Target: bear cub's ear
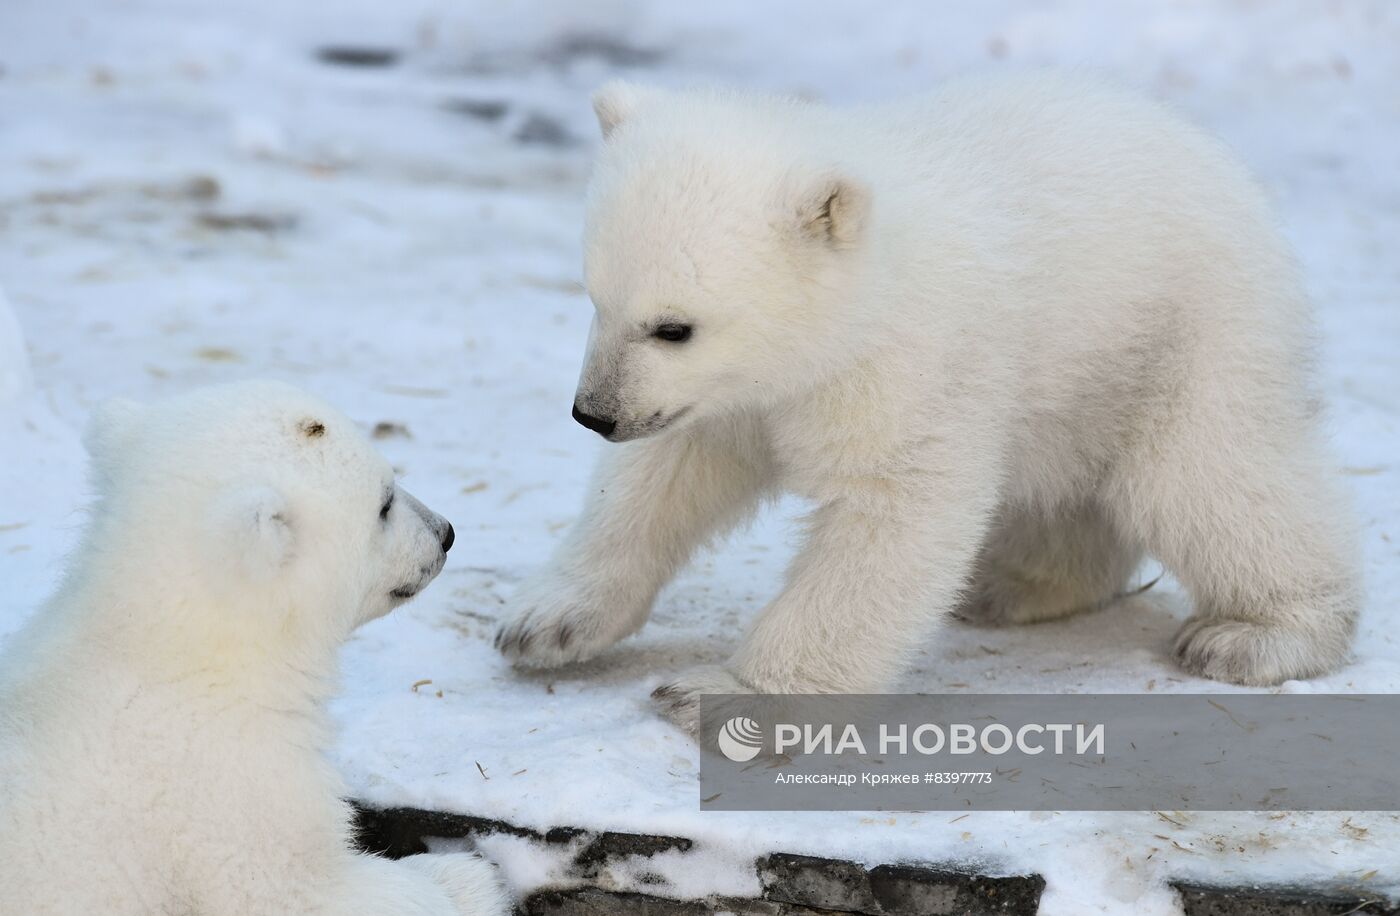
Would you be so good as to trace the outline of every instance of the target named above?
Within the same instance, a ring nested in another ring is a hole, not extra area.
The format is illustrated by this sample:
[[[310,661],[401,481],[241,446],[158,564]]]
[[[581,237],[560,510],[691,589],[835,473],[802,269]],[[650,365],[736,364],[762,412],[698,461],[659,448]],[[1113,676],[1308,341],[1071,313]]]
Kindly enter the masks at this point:
[[[847,176],[834,173],[821,176],[817,180],[806,182],[798,192],[797,207],[799,225],[804,236],[837,248],[849,247],[859,241],[870,210],[870,193],[862,183]]]
[[[603,138],[607,140],[619,125],[632,116],[649,91],[621,80],[614,80],[605,84],[593,93],[592,104]]]
[[[213,537],[213,562],[222,566],[237,577],[261,582],[271,578],[291,559],[294,537],[287,502],[280,492],[270,486],[249,484],[235,487],[214,500],[209,529]]]

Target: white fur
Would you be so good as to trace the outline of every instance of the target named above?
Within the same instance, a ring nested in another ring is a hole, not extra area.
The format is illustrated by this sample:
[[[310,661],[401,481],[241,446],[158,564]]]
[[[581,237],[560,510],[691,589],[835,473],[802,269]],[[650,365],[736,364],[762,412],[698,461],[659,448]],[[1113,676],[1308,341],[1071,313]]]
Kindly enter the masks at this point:
[[[875,692],[893,687],[910,653],[951,613],[1011,622],[1045,619],[1100,606],[1122,592],[1145,549],[1191,589],[1197,609],[1176,642],[1177,659],[1193,673],[1257,686],[1321,674],[1345,660],[1359,600],[1350,524],[1326,465],[1310,381],[1310,312],[1295,265],[1255,184],[1220,144],[1152,102],[1088,80],[1043,74],[957,82],[923,99],[848,110],[736,93],[605,87],[596,106],[608,135],[589,193],[585,273],[597,311],[577,403],[582,412],[617,422],[606,454],[581,519],[549,570],[523,591],[499,643],[519,664],[553,665],[593,655],[643,625],[656,593],[701,543],[739,522],[764,496],[786,489],[815,500],[804,549],[726,668],[733,682],[763,692]],[[705,670],[658,691],[671,713],[687,719],[695,696],[725,679]],[[691,340],[674,344],[649,336],[658,321],[693,324]]]
[[[394,862],[352,852],[345,787],[321,753],[329,737],[324,705],[334,683],[337,649],[356,625],[386,612],[429,583],[442,567],[447,523],[394,485],[392,471],[349,420],[322,402],[281,384],[249,383],[211,389],[148,408],[118,401],[97,414],[88,434],[99,498],[88,531],[60,590],[0,658],[0,895],[5,913],[239,916],[279,913],[497,915],[510,912],[490,865],[470,855]],[[387,493],[396,495],[387,518],[379,517]]]

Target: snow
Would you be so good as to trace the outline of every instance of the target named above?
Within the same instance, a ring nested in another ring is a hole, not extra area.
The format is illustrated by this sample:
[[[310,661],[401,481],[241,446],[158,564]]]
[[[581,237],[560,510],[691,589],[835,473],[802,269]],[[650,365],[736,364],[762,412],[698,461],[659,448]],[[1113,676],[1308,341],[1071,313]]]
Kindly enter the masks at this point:
[[[720,82],[794,91],[842,103],[913,92],[964,69],[1051,64],[1103,69],[1177,105],[1235,145],[1272,190],[1321,312],[1324,378],[1340,462],[1359,507],[1370,595],[1351,667],[1289,691],[1400,691],[1400,649],[1389,620],[1400,597],[1400,363],[1400,251],[1400,6],[1376,2],[1102,4],[998,1],[972,5],[767,3],[477,3],[343,1],[329,18],[314,3],[20,0],[0,13],[0,276],[28,343],[34,386],[16,362],[18,332],[0,308],[0,636],[12,632],[52,586],[82,515],[82,452],[76,435],[92,406],[110,395],[152,399],[200,384],[255,375],[285,378],[328,397],[367,425],[389,423],[380,444],[412,491],[455,522],[459,543],[441,580],[409,608],[363,629],[345,651],[337,761],[366,801],[466,812],[536,828],[564,825],[692,837],[695,852],[662,855],[642,869],[666,877],[653,894],[753,893],[752,856],[775,850],[862,860],[974,864],[992,873],[1044,873],[1046,914],[1179,913],[1168,879],[1237,884],[1306,883],[1369,893],[1400,893],[1400,819],[1391,814],[1084,813],[858,814],[699,813],[695,747],[649,712],[648,689],[682,667],[724,659],[750,616],[776,589],[795,537],[786,503],[700,561],[664,594],[647,629],[594,663],[546,675],[513,674],[489,646],[496,614],[521,577],[544,560],[575,514],[598,441],[567,416],[590,310],[578,284],[581,198],[595,136],[586,93],[618,72],[666,84]],[[1167,582],[1140,598],[1091,617],[1011,632],[950,627],[929,643],[906,687],[923,691],[1227,691],[1174,669],[1164,650],[1187,607]],[[512,837],[485,841],[520,891],[560,879],[567,860]],[[403,55],[389,67],[336,67],[315,57],[325,45],[389,48]],[[622,887],[639,880],[623,866],[607,878]]]
[[[75,433],[49,409],[43,397],[34,391],[25,341],[13,308],[0,289],[0,558],[0,580],[6,584],[0,598],[0,638],[14,629],[24,611],[41,601],[53,589],[56,559],[80,522],[76,512],[81,494],[82,447]]]

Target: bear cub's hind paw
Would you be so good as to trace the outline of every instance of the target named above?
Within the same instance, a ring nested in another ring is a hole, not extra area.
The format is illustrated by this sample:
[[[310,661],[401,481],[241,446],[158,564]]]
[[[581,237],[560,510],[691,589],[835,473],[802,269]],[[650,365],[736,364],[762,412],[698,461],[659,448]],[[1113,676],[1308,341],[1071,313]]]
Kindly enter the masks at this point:
[[[1340,666],[1346,658],[1348,641],[1343,635],[1330,640],[1308,629],[1292,627],[1282,623],[1198,616],[1187,620],[1175,639],[1174,654],[1180,666],[1190,673],[1215,680],[1255,687],[1273,686],[1292,679],[1307,679],[1325,674]]]

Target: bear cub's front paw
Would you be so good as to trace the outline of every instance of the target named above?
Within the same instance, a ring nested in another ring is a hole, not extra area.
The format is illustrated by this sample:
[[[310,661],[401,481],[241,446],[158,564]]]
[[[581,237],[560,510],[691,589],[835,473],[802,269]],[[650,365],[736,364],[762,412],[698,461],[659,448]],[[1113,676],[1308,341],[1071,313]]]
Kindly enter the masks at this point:
[[[645,617],[645,608],[640,614],[619,600],[593,595],[564,583],[551,582],[527,586],[511,601],[511,609],[496,633],[494,645],[514,665],[526,668],[549,668],[590,659],[636,630]]]
[[[656,688],[651,695],[663,717],[693,737],[698,734],[700,714],[699,705],[701,696],[705,694],[750,694],[758,691],[744,683],[728,670],[719,666],[700,666],[684,672],[675,679]]]
[[[496,867],[475,853],[417,854],[401,860],[407,866],[427,874],[443,888],[461,916],[510,916],[513,912],[513,906]]]

